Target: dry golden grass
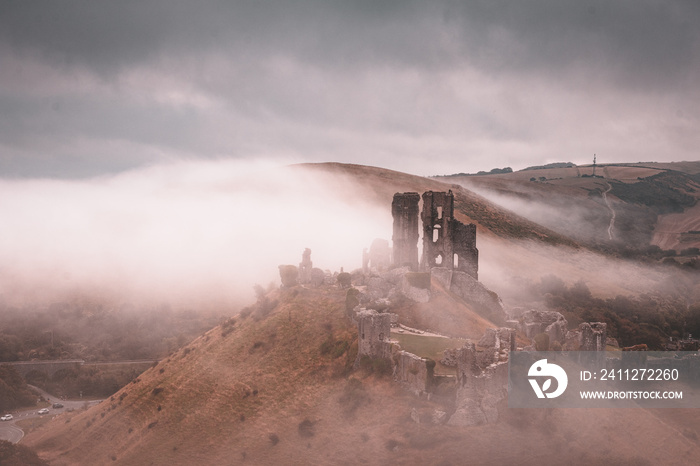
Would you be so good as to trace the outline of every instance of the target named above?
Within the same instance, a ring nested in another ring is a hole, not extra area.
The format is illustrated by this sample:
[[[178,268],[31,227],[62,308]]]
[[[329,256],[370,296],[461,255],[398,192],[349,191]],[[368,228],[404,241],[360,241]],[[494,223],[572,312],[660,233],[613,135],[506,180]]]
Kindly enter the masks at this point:
[[[351,355],[344,354],[336,359],[321,354],[320,347],[331,333],[335,339],[353,338],[356,333],[343,313],[344,292],[329,290],[307,290],[299,288],[279,293],[280,304],[267,317],[256,320],[254,315],[237,321],[226,337],[221,326],[211,330],[154,367],[109,399],[85,412],[60,415],[22,441],[55,465],[147,464],[162,465],[221,464],[463,464],[467,457],[470,464],[540,464],[544,462],[575,464],[626,461],[634,465],[645,459],[652,464],[692,464],[684,460],[700,455],[697,443],[688,435],[675,435],[680,428],[642,410],[510,410],[503,404],[499,423],[480,427],[453,427],[429,423],[434,410],[449,411],[450,407],[409,394],[390,380],[359,372],[343,373]],[[421,425],[412,421],[410,415],[414,409],[421,415]]]
[[[697,421],[685,411],[679,414],[654,413],[639,409],[615,410],[511,410],[502,404],[499,422],[482,427],[452,427],[428,422],[434,410],[450,411],[451,407],[411,395],[386,378],[345,370],[354,359],[352,349],[336,358],[321,353],[321,346],[330,338],[352,342],[357,332],[345,316],[343,291],[294,288],[270,297],[280,303],[268,316],[237,317],[234,324],[210,330],[151,369],[103,403],[84,412],[64,413],[27,435],[22,441],[55,465],[120,465],[331,464],[576,464],[695,464],[700,452],[697,440]],[[596,270],[599,257],[581,250],[573,243],[488,202],[469,191],[436,181],[381,169],[339,164],[321,164],[309,168],[352,176],[377,201],[388,206],[395,191],[455,190],[459,219],[478,223],[485,274],[496,285],[509,269],[524,272],[535,279],[553,270],[566,272],[567,283],[577,280],[584,268]],[[407,307],[404,317],[418,322],[431,312],[457,336],[477,338],[492,324],[442,290],[430,306]],[[413,423],[410,415],[414,409],[420,413],[422,424]]]

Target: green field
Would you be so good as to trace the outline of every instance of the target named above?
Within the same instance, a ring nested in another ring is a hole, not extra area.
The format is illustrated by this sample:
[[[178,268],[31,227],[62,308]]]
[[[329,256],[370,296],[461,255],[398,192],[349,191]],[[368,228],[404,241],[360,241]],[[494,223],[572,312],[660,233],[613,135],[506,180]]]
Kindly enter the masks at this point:
[[[454,368],[450,368],[438,363],[443,356],[443,351],[447,349],[454,349],[461,348],[467,340],[461,339],[419,335],[403,333],[391,333],[392,339],[397,340],[403,350],[424,358],[434,359],[437,363],[435,370],[435,375],[451,375],[455,373]]]

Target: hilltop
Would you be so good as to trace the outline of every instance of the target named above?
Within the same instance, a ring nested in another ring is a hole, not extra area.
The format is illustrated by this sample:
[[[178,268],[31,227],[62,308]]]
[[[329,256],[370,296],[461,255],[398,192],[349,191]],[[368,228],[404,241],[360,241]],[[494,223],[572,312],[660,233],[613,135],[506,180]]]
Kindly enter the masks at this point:
[[[59,416],[22,440],[53,464],[430,464],[497,463],[540,464],[555,457],[571,459],[570,464],[614,463],[619,464],[686,463],[700,454],[697,438],[698,420],[680,413],[661,414],[646,410],[511,410],[501,401],[498,422],[476,427],[450,426],[432,422],[437,412],[451,413],[455,408],[447,398],[415,396],[394,383],[381,365],[354,368],[358,345],[357,327],[347,318],[346,292],[332,283],[315,288],[270,289],[258,296],[258,302],[195,339],[155,365],[101,404],[86,411]],[[617,296],[648,296],[651,303],[688,310],[688,303],[700,290],[694,277],[677,268],[619,257],[595,247],[585,238],[577,238],[530,220],[522,209],[516,213],[457,183],[409,175],[379,168],[337,164],[314,164],[287,168],[340,178],[387,210],[395,192],[453,191],[457,220],[476,224],[480,282],[500,296],[506,308],[555,306],[558,301],[595,304],[586,320],[610,318],[601,306],[614,305],[628,313],[627,303]],[[476,339],[488,328],[500,326],[478,307],[469,304],[434,282],[431,303],[407,303],[394,309],[406,323],[423,330],[436,329],[454,336]],[[655,308],[648,307],[660,332],[666,331]],[[522,182],[546,190],[558,185],[528,181]],[[572,309],[566,318],[579,318],[584,311]],[[627,313],[616,324],[627,326]],[[494,180],[511,174],[492,175]]]
[[[256,308],[247,317],[239,316],[211,330],[156,365],[103,403],[84,412],[60,415],[23,440],[53,464],[365,464],[461,464],[467,455],[471,464],[513,463],[540,464],[558,453],[572,459],[571,465],[615,461],[621,464],[658,463],[697,457],[700,451],[696,442],[681,433],[695,421],[660,420],[652,413],[644,410],[594,411],[570,410],[509,410],[503,405],[499,423],[476,427],[456,427],[431,423],[432,412],[450,409],[439,402],[413,396],[385,377],[366,370],[350,370],[357,346],[356,333],[344,314],[344,292],[331,289],[312,290],[297,288],[267,295],[278,304],[272,309]],[[337,350],[323,354],[329,340]],[[420,423],[411,418],[417,412]]]

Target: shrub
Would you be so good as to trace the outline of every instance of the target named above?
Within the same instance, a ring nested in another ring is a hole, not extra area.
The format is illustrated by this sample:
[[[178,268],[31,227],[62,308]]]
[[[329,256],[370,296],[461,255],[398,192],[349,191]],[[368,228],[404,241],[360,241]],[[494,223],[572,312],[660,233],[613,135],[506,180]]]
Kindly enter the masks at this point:
[[[359,296],[361,292],[355,288],[349,288],[346,294],[346,302],[345,300],[346,313],[351,316],[355,307],[360,304]]]
[[[550,343],[550,338],[548,334],[544,333],[540,333],[534,337],[535,349],[538,351],[548,351]]]
[[[279,271],[281,280],[283,288],[289,288],[293,287],[297,285],[298,270],[296,266],[292,265],[279,265]]]
[[[391,439],[387,441],[385,445],[386,449],[390,451],[397,451],[400,444],[399,442],[393,439]]]
[[[268,438],[271,442],[273,446],[277,445],[277,444],[279,441],[280,440],[278,435],[276,433],[272,433],[268,435]]]
[[[333,359],[339,358],[341,356],[347,351],[350,346],[350,342],[346,340],[335,340],[333,336],[329,334],[329,337],[322,343],[320,347],[320,351],[322,355],[329,355]]]
[[[224,337],[234,331],[234,327],[237,320],[233,317],[230,318],[221,323],[222,331],[222,336]]]
[[[309,438],[315,436],[314,427],[315,423],[309,420],[310,419],[306,419],[300,423],[299,422],[298,429],[299,435],[304,438]]]
[[[32,466],[42,466],[49,465],[45,461],[40,459],[34,451],[24,445],[14,444],[8,441],[0,440],[0,464]]]
[[[351,285],[352,278],[350,274],[346,272],[341,272],[337,277],[337,281],[339,285],[343,288],[349,288]]]

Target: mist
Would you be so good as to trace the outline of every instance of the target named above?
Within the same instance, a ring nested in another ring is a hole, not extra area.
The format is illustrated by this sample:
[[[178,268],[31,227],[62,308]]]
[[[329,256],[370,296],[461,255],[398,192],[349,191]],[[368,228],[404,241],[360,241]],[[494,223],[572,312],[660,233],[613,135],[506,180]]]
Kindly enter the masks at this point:
[[[460,181],[460,185],[498,205],[532,221],[552,230],[575,239],[587,242],[606,242],[609,238],[607,229],[610,223],[610,213],[608,208],[602,203],[585,196],[576,197],[558,191],[554,196],[551,192],[538,191],[520,183],[502,187],[506,192],[482,186],[476,182]]]
[[[344,178],[268,162],[216,161],[161,164],[116,175],[73,181],[42,179],[0,180],[0,215],[4,220],[0,248],[0,292],[5,303],[50,302],[74,293],[89,293],[128,301],[185,304],[237,302],[251,298],[253,284],[279,283],[278,264],[299,264],[304,248],[311,248],[314,267],[336,271],[343,267],[347,271],[361,266],[362,251],[375,238],[391,232],[391,214],[387,206],[375,206]]]

